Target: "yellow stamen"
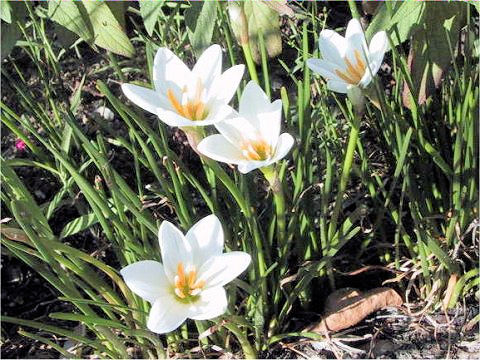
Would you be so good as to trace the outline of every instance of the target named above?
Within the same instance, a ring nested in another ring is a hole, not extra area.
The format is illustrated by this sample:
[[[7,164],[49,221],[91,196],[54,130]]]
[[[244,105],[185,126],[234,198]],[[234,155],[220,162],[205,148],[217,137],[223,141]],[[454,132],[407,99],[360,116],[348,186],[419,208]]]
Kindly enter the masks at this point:
[[[200,289],[204,287],[206,283],[205,280],[197,280],[194,285],[193,288],[196,289]]]
[[[195,113],[194,115],[195,119],[200,119],[204,116],[205,110],[205,104],[201,102],[200,102],[196,104],[195,109],[196,107]]]
[[[202,101],[202,94],[204,89],[200,78],[197,81],[194,98],[189,100],[182,105],[175,95],[172,89],[167,89],[167,97],[170,103],[174,109],[178,114],[191,120],[202,120],[206,118],[207,114],[206,109],[206,105]],[[182,93],[187,93],[189,89],[185,86],[182,91]]]
[[[352,77],[356,80],[358,79],[358,81],[361,79],[362,75],[357,69],[357,67],[352,64],[347,57],[346,59],[345,57],[345,62],[347,65],[347,70]]]
[[[336,75],[340,77],[341,79],[350,84],[356,84],[354,79],[352,79],[346,74],[342,71],[338,70],[335,70]]]
[[[179,103],[172,90],[173,89],[168,89],[167,92],[167,97],[173,107],[177,112],[179,114],[183,116],[185,116],[183,110],[183,106]]]
[[[197,273],[195,267],[192,268],[186,273],[182,262],[179,262],[177,266],[177,273],[175,277],[174,286],[174,291],[177,296],[181,299],[189,299],[189,297],[195,296],[199,294],[202,290],[205,285],[205,280],[201,280],[197,279]]]
[[[188,279],[188,286],[189,288],[193,288],[194,282],[195,284],[196,276],[196,272],[197,271],[193,270],[189,272]]]
[[[346,82],[353,85],[357,85],[361,80],[365,72],[366,65],[361,56],[359,50],[354,50],[355,63],[352,63],[346,56],[344,59],[346,66],[346,71],[342,71],[337,69],[335,71],[336,75]]]
[[[364,72],[366,68],[366,64],[365,63],[362,59],[358,50],[355,50],[354,52],[355,58],[357,62],[357,69],[362,73]]]
[[[179,298],[183,299],[187,296],[182,292],[182,290],[178,288],[175,288],[175,293]]]
[[[177,266],[177,273],[176,280],[177,280],[175,285],[177,286],[175,287],[183,287],[185,283],[185,277],[183,264],[181,261]]]
[[[244,144],[241,148],[244,155],[247,159],[254,160],[265,160],[271,156],[273,151],[270,145],[266,141],[262,140],[258,140],[256,141],[251,141]]]

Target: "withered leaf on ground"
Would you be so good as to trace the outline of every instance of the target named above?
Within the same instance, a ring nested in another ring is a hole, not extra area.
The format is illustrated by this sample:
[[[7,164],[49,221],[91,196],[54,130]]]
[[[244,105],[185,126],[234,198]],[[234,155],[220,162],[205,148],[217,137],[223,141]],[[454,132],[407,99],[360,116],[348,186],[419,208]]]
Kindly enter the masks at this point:
[[[340,289],[331,294],[327,299],[325,307],[325,315],[321,321],[305,329],[305,331],[316,332],[323,334],[327,332],[336,332],[350,327],[358,323],[370,314],[383,308],[388,307],[397,307],[403,304],[402,298],[395,290],[384,287],[380,287],[361,293],[358,289],[348,288]]]

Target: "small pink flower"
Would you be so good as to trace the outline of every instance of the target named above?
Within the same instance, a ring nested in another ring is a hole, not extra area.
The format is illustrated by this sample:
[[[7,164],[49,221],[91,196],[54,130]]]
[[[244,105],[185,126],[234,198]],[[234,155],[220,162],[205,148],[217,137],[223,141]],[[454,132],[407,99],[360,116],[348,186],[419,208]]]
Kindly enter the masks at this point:
[[[24,151],[26,148],[26,143],[21,139],[17,139],[15,142],[15,146],[18,151]]]

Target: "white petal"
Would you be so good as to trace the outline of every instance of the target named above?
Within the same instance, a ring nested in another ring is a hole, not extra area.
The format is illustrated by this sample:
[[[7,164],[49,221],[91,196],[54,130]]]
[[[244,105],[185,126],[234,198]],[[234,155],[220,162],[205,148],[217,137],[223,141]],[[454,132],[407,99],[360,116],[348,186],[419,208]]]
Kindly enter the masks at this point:
[[[157,108],[156,113],[160,120],[161,120],[168,125],[174,127],[191,127],[212,125],[232,115],[234,111],[229,105],[224,105],[215,107],[205,120],[191,120],[182,116],[175,112],[164,108]]]
[[[243,272],[247,268],[251,261],[250,255],[244,252],[236,251],[232,252],[226,253],[211,258],[200,268],[198,278],[206,281],[205,289],[224,285],[231,281]]]
[[[213,214],[203,218],[190,228],[185,237],[192,247],[194,264],[199,267],[205,263],[210,257],[214,256],[221,255],[223,251],[224,241],[224,235],[222,226],[218,218]]]
[[[241,97],[239,107],[239,112],[241,116],[249,120],[256,118],[256,114],[262,112],[269,112],[271,108],[271,104],[266,94],[262,89],[255,81],[251,80],[246,85]]]
[[[259,127],[254,126],[250,120],[243,117],[235,117],[233,118],[228,118],[221,122],[215,124],[215,126],[220,133],[233,145],[239,149],[241,144],[242,143],[247,140],[252,139],[252,140],[257,139],[261,136]],[[257,126],[258,124],[255,114],[255,118],[253,121]]]
[[[166,48],[159,48],[155,56],[153,70],[153,77],[156,91],[166,94],[167,89],[171,89],[176,92],[182,89],[191,76],[191,72],[185,64],[172,52]]]
[[[156,113],[160,120],[170,126],[175,127],[194,126],[198,126],[197,121],[194,121],[186,118],[178,114],[177,112],[157,107],[156,109]]]
[[[294,139],[293,136],[288,133],[284,133],[279,136],[278,142],[275,153],[272,159],[273,161],[271,162],[276,162],[280,160],[286,156],[292,147],[294,143]]]
[[[227,309],[228,303],[225,289],[220,286],[204,290],[200,294],[200,299],[194,303],[190,310],[190,314],[189,318],[196,320],[204,320],[211,319],[224,314]]]
[[[348,43],[348,46],[352,49],[358,49],[358,50],[362,56],[366,54],[368,55],[368,49],[367,44],[365,38],[364,32],[360,23],[358,19],[352,18],[349,22],[347,26],[345,37]]]
[[[279,99],[272,103],[272,111],[264,113],[258,113],[257,115],[259,127],[259,131],[262,138],[272,147],[276,147],[279,135],[280,135],[281,122],[282,112],[282,101]]]
[[[159,229],[159,241],[165,273],[169,281],[173,283],[175,275],[177,271],[178,264],[181,262],[184,267],[192,263],[192,249],[190,245],[186,240],[185,237],[180,230],[168,221],[163,221]]]
[[[321,31],[319,41],[319,48],[323,59],[338,65],[343,65],[344,63],[343,58],[345,55],[347,47],[347,43],[346,39],[334,31],[327,29]]]
[[[204,87],[208,89],[211,85],[213,81],[216,77],[220,76],[221,72],[222,64],[222,53],[221,48],[218,44],[214,44],[207,48],[202,54],[193,68],[192,72],[196,78],[200,78]]]
[[[160,334],[171,332],[180,326],[187,318],[190,315],[188,306],[177,301],[175,299],[174,295],[167,295],[156,300],[153,305],[150,311],[147,323],[147,326],[150,331]]]
[[[341,93],[347,93],[347,83],[343,81],[331,80],[330,79],[327,83],[327,86],[330,90]]]
[[[238,164],[238,169],[242,174],[246,174],[251,171],[270,165],[272,162],[271,158],[266,160],[260,161],[250,160],[246,160]]]
[[[129,265],[123,268],[120,272],[123,277],[125,282],[132,292],[133,292],[144,299],[152,303],[157,299],[167,294],[170,284],[167,278],[162,264],[156,261],[146,260],[144,261],[140,261]]]
[[[223,73],[219,76],[215,78],[209,90],[208,99],[214,99],[221,102],[226,103],[230,102],[237,89],[242,78],[244,73],[245,66],[243,64],[239,65],[236,65],[230,68]]]
[[[362,88],[366,88],[372,80],[372,76],[370,71],[367,69],[365,73],[360,81],[358,85]],[[377,70],[378,72],[378,69]]]
[[[372,38],[370,43],[369,52],[369,64],[372,75],[375,75],[378,71],[382,63],[384,56],[385,52],[388,50],[389,46],[388,39],[385,31],[382,31],[375,34]]]
[[[133,103],[147,111],[156,114],[156,108],[160,106],[168,106],[165,98],[157,92],[149,89],[145,87],[139,86],[132,84],[122,84],[121,88],[126,97]]]
[[[235,115],[236,112],[231,106],[227,105],[223,102],[216,100],[208,104],[209,111],[208,115],[205,119],[201,121],[196,122],[201,122],[205,125],[209,125],[217,123],[222,121]]]
[[[219,134],[215,134],[207,137],[202,140],[198,145],[197,150],[202,154],[214,160],[227,163],[236,164],[240,163],[244,159],[242,154],[240,150],[230,143],[224,136]]]
[[[327,79],[328,80],[340,80],[340,78],[335,74],[335,70],[341,69],[337,65],[328,61],[320,59],[308,59],[307,61],[307,65],[311,70]]]

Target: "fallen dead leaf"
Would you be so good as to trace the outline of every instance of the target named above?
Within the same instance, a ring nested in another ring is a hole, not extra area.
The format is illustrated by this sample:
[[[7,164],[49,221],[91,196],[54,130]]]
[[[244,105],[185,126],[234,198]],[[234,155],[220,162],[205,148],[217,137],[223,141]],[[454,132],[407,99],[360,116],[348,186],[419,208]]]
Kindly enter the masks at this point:
[[[442,308],[445,312],[447,310],[456,285],[458,280],[458,275],[454,273],[454,274],[451,275],[449,279],[447,288],[445,292],[445,295],[442,302]]]
[[[288,6],[286,1],[284,0],[282,1],[265,1],[266,6],[267,5],[274,10],[280,14],[278,15],[286,15],[290,17],[294,17],[295,15],[293,9]]]
[[[384,287],[379,287],[363,293],[356,289],[350,288],[346,288],[340,289],[334,292],[327,298],[325,308],[325,315],[321,321],[305,329],[304,331],[317,332],[321,334],[339,331],[350,327],[358,323],[370,314],[383,308],[388,307],[397,307],[402,305],[403,301],[401,297],[395,290]]]
[[[23,230],[22,229],[7,227],[2,227],[4,226],[0,227],[0,233],[4,235],[7,238],[11,240],[22,242],[28,244],[29,244],[29,241],[27,236]]]

